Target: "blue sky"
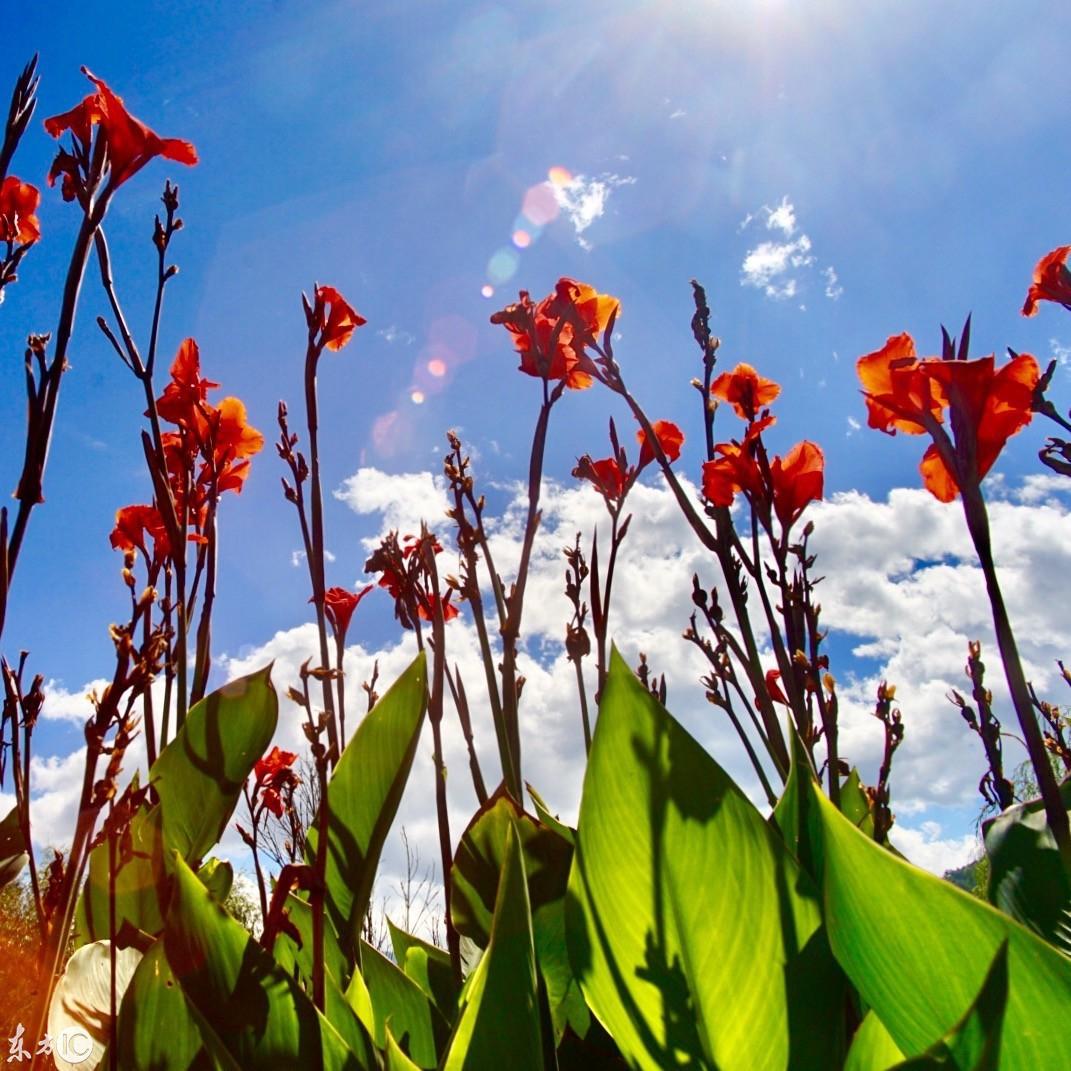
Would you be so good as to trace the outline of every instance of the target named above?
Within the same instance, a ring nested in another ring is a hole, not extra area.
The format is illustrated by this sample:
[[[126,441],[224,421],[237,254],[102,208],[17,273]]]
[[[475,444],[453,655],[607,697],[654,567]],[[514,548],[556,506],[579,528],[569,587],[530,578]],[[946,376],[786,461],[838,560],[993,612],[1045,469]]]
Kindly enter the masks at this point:
[[[826,448],[827,494],[856,490],[876,499],[917,483],[918,443],[852,428],[866,421],[853,361],[903,329],[935,353],[942,321],[954,332],[972,311],[975,356],[1012,346],[1046,359],[1071,345],[1071,329],[1050,306],[1029,322],[1018,313],[1035,260],[1071,235],[1067,95],[1053,88],[1064,68],[1071,14],[1058,5],[790,3],[785,0],[570,3],[170,3],[146,3],[25,5],[7,39],[7,83],[34,50],[41,51],[40,107],[13,171],[40,185],[55,149],[38,120],[68,108],[87,92],[81,63],[105,79],[160,134],[193,140],[202,160],[193,170],[155,162],[122,189],[106,224],[123,301],[144,338],[152,286],[151,220],[165,175],[180,182],[185,227],[172,248],[182,273],[168,289],[162,352],[169,357],[187,334],[198,338],[206,373],[248,403],[251,421],[272,439],[278,399],[299,411],[304,329],[298,294],[317,281],[337,286],[369,320],[350,347],[321,365],[322,425],[329,440],[324,486],[337,489],[362,466],[390,474],[438,471],[444,430],[458,426],[478,453],[481,479],[504,482],[521,477],[539,396],[536,381],[517,374],[507,338],[487,317],[523,287],[540,296],[568,274],[622,299],[617,358],[649,414],[674,419],[692,436],[680,464],[698,479],[700,422],[688,380],[699,371],[689,327],[692,276],[706,284],[726,368],[744,359],[784,385],[775,447],[811,437]],[[119,559],[106,542],[116,508],[150,495],[138,444],[139,390],[92,323],[105,304],[91,263],[63,392],[43,506],[35,515],[9,607],[5,650],[31,649],[31,667],[73,691],[109,670],[107,624],[125,611]],[[299,535],[279,488],[280,465],[269,447],[256,461],[246,492],[225,504],[215,650],[239,657],[309,618],[307,576],[289,563]],[[27,331],[51,330],[77,212],[46,190],[40,214],[44,235],[0,311],[0,346],[10,357],[0,413],[0,442],[13,486],[23,430],[20,355]],[[630,421],[603,391],[569,397],[555,413],[546,471],[565,483],[578,453],[605,454],[607,415]],[[329,583],[357,584],[375,521],[332,499],[328,507]],[[566,202],[525,249],[511,243],[525,195],[557,166],[573,176]],[[1009,488],[1033,471],[1045,429],[1035,424],[1008,446],[999,467]],[[396,631],[386,599],[361,609],[364,647],[393,643]],[[42,753],[68,751],[81,737],[75,722],[55,721],[39,730]],[[443,360],[447,374],[430,375],[428,361]],[[720,416],[722,438],[738,432]]]

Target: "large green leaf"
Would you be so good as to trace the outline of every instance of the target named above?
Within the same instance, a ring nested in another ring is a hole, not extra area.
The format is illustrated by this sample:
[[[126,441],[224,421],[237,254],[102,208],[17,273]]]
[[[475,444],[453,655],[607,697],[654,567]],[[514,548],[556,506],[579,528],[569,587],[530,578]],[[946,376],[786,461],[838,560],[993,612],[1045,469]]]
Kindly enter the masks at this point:
[[[177,852],[169,861],[174,884],[163,935],[167,960],[187,999],[242,1071],[277,1071],[281,1068],[323,1068],[327,1071],[364,1071],[371,1066],[346,1046],[339,1034],[317,1010],[296,981],[286,973],[214,899]]]
[[[556,1041],[560,1039],[569,1024],[581,1038],[590,1026],[590,1016],[569,962],[565,940],[564,904],[573,852],[572,843],[555,830],[525,814],[502,785],[480,808],[460,838],[451,871],[451,911],[456,930],[484,948],[488,941],[509,830],[514,827],[520,836],[531,908],[537,959],[546,990]]]
[[[396,927],[388,917],[387,923],[396,962],[434,1004],[447,1022],[452,1023],[456,1016],[459,991],[459,986],[455,979],[449,955],[446,951]]]
[[[844,981],[828,949],[816,890],[782,841],[720,767],[651,696],[614,651],[584,784],[566,916],[570,957],[589,1004],[633,1067],[655,1069],[682,1066],[747,1071],[839,1067],[843,1054]]]
[[[903,1061],[903,1054],[884,1026],[879,1017],[871,1010],[866,1014],[853,1039],[843,1071],[886,1071]]]
[[[422,652],[360,723],[337,764],[327,787],[328,839],[325,879],[327,913],[350,963],[356,963],[359,954],[360,928],[370,899],[381,850],[400,803],[420,735],[425,707],[426,677],[425,659]],[[317,829],[308,844],[310,853],[315,850]]]
[[[506,849],[488,948],[467,980],[456,1027],[442,1065],[443,1071],[482,1071],[509,1067],[510,1071],[544,1071],[535,956],[528,891],[519,832],[511,826],[506,839]]]
[[[24,839],[18,817],[17,807],[14,807],[0,823],[0,889],[15,880],[28,861],[27,846]]]
[[[1071,955],[1071,881],[1048,825],[1042,800],[1034,800],[1010,807],[986,824],[984,831],[985,848],[990,864],[988,896],[991,903],[1052,943],[1066,954]],[[1061,785],[1064,807],[1071,805],[1071,780]]]
[[[1022,926],[961,890],[894,857],[859,831],[812,784],[807,786],[814,837],[821,842],[825,914],[833,951],[863,998],[878,1014],[897,1045],[909,1057],[922,1054],[938,1038],[948,1035],[974,1000],[1003,941],[1007,940],[1010,984],[1004,1025],[1001,1067],[1007,1071],[1057,1067],[1067,1062],[1064,1032],[1053,1025],[1065,1021],[1071,1006],[1071,961]]]
[[[167,886],[163,860],[162,817],[160,808],[145,805],[136,813],[129,826],[129,835],[118,847],[114,880],[116,934],[125,922],[150,935],[158,935],[163,927],[163,899]],[[86,881],[81,892],[76,913],[74,940],[77,946],[109,938],[109,843],[103,840],[90,854]]]
[[[216,1066],[205,1048],[197,1016],[189,1006],[183,991],[176,981],[167,962],[162,941],[157,941],[142,959],[123,997],[118,1024],[118,1065],[126,1071],[208,1071]]]
[[[405,1042],[410,1059],[421,1068],[435,1068],[438,1063],[438,1048],[445,1044],[449,1031],[447,1025],[419,986],[396,965],[384,956],[373,946],[362,943],[362,971],[372,1002],[376,1045],[381,1049],[387,1048],[387,1026],[395,1038]]]
[[[189,864],[197,866],[219,840],[235,808],[246,779],[271,742],[277,723],[278,704],[268,668],[231,682],[194,705],[174,739],[161,752],[149,773],[160,799],[164,843],[169,850],[177,850]]]

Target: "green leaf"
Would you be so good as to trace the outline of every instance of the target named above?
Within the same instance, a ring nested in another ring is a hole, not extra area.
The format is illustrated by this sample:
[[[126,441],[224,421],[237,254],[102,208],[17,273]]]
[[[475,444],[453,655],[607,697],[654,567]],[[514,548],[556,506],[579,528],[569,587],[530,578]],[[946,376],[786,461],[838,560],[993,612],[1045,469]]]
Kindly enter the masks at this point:
[[[983,829],[986,852],[990,862],[988,896],[991,903],[1052,943],[1067,955],[1071,955],[1071,882],[1047,823],[1043,802],[1039,799],[1010,807],[986,824]],[[1065,781],[1061,788],[1064,806],[1071,806],[1071,781]]]
[[[412,979],[371,945],[362,942],[362,973],[372,1001],[375,1028],[374,1042],[381,1049],[387,1048],[387,1028],[389,1024],[391,1034],[405,1042],[410,1059],[420,1067],[429,1069],[438,1066],[438,1048],[445,1044],[449,1030],[427,996]]]
[[[539,793],[534,789],[532,785],[526,782],[525,786],[536,810],[536,814],[540,822],[554,831],[572,846],[575,840],[575,830],[561,822],[559,818],[551,813],[547,805]]]
[[[483,948],[487,945],[510,828],[519,832],[523,852],[538,964],[544,981],[556,1041],[570,1024],[579,1036],[586,1034],[591,1018],[569,963],[565,940],[564,904],[573,852],[572,843],[557,832],[524,813],[502,785],[479,809],[460,839],[451,870],[451,913],[457,931]]]
[[[159,755],[149,774],[159,796],[165,847],[178,851],[190,865],[197,865],[220,839],[234,810],[248,776],[269,745],[276,729],[278,701],[270,680],[270,667],[231,682],[194,705],[178,733]]]
[[[529,899],[519,833],[512,825],[506,839],[506,850],[487,950],[466,983],[458,1022],[442,1065],[443,1071],[478,1071],[507,1068],[511,1071],[544,1071],[535,957]]]
[[[167,884],[163,860],[162,817],[160,808],[143,806],[135,815],[130,824],[127,838],[117,846],[117,864],[114,878],[115,896],[115,929],[117,934],[125,921],[153,937],[163,929],[163,902]],[[76,947],[109,938],[109,844],[105,840],[90,853],[86,879],[77,906],[74,937]]]
[[[448,953],[443,949],[422,940],[394,925],[388,917],[387,923],[396,962],[434,1004],[447,1022],[453,1023],[456,1016],[459,992]]]
[[[370,899],[381,850],[400,803],[420,735],[425,707],[426,676],[425,659],[422,652],[360,723],[337,764],[327,787],[328,841],[325,878],[326,890],[326,913],[351,964],[356,963],[359,952],[360,930]],[[311,836],[308,853],[315,851],[316,835]]]
[[[839,1067],[843,1054],[843,979],[829,952],[815,887],[774,831],[719,766],[651,696],[614,651],[584,784],[566,918],[570,958],[589,1004],[634,1068],[687,1067],[748,1071]]]
[[[886,1071],[903,1061],[904,1055],[890,1035],[877,1015],[871,1009],[864,1018],[853,1039],[843,1071]]]
[[[1026,1071],[1060,1066],[1066,1061],[1065,1040],[1052,1024],[1064,1021],[1071,1006],[1071,961],[1013,920],[951,885],[896,858],[860,832],[812,784],[809,789],[815,838],[820,838],[824,860],[822,885],[826,919],[833,951],[864,1000],[876,1011],[899,1048],[909,1057],[923,1053],[934,1040],[948,1034],[977,995],[1001,944],[1007,939],[1010,986],[1007,1005],[1001,1068]]]
[[[203,864],[198,871],[198,877],[215,899],[221,904],[225,903],[232,887],[234,874],[232,863],[212,857]]]
[[[388,1028],[387,1035],[387,1071],[417,1071],[418,1066],[408,1057],[395,1040],[392,1034]]]
[[[216,1065],[206,1050],[196,1014],[191,1009],[167,962],[162,941],[157,941],[141,960],[123,997],[118,1024],[118,1066],[129,1071],[208,1071]],[[108,1067],[106,1058],[101,1067]]]
[[[1002,1030],[1008,992],[1007,941],[998,950],[977,998],[959,1023],[942,1039],[920,1056],[897,1065],[896,1071],[999,1071]]]
[[[280,1068],[323,1068],[327,1071],[363,1071],[370,1066],[346,1046],[338,1033],[318,1011],[299,986],[212,897],[176,851],[170,859],[174,884],[163,938],[168,961],[187,998],[242,1071],[276,1071]]]
[[[869,837],[874,838],[874,817],[870,802],[865,792],[857,769],[853,768],[841,789],[840,808],[845,817]]]
[[[19,821],[17,807],[14,807],[0,823],[0,889],[16,879],[28,860],[27,848]]]

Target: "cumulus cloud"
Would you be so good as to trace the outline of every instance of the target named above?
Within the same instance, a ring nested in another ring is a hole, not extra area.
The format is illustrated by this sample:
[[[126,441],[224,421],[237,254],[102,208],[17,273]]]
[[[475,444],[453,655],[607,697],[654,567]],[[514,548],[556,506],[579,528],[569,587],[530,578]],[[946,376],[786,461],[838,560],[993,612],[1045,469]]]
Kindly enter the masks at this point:
[[[604,214],[607,202],[613,190],[619,187],[634,184],[637,178],[630,176],[622,176],[612,173],[605,173],[593,179],[580,173],[565,182],[549,184],[560,211],[568,218],[573,227],[578,243],[585,249],[592,248],[591,243],[584,235],[591,225]]]
[[[997,713],[1014,728],[995,649],[982,579],[957,505],[941,505],[923,490],[897,489],[881,500],[851,491],[812,507],[824,625],[828,627],[841,705],[841,751],[873,783],[882,752],[882,729],[871,713],[879,681],[895,682],[907,732],[892,772],[897,842],[909,857],[938,872],[961,863],[974,851],[974,835],[963,816],[977,809],[976,785],[984,769],[983,753],[946,697],[951,688],[965,689],[963,670],[969,640],[981,640]],[[717,568],[686,525],[670,493],[661,486],[637,486],[628,502],[635,521],[619,557],[612,607],[612,634],[633,667],[642,651],[656,674],[666,674],[669,708],[757,802],[758,784],[734,733],[697,684],[706,666],[695,647],[683,641],[693,572],[709,588]],[[563,595],[564,549],[580,530],[586,552],[596,523],[606,532],[602,501],[589,488],[545,483],[542,522],[533,549],[519,664],[527,681],[522,702],[524,774],[567,821],[576,818],[585,759],[574,670],[562,643],[569,610]],[[1071,598],[1071,512],[1061,489],[1039,474],[991,501],[993,538],[1007,601],[1028,674],[1044,697],[1062,685],[1054,659],[1067,655],[1071,633],[1063,613]],[[447,500],[441,479],[428,472],[392,475],[366,467],[345,482],[337,496],[360,514],[380,516],[380,529],[417,530],[421,518],[440,519]],[[220,659],[227,677],[248,673],[271,660],[281,698],[278,744],[293,750],[304,749],[300,711],[284,697],[302,662],[318,649],[315,627],[307,624],[280,631],[243,656]],[[474,626],[467,614],[446,626],[449,659],[458,665],[471,700],[478,758],[490,787],[500,776]],[[81,758],[76,754],[37,760],[35,814],[47,836],[60,839],[76,800]],[[438,861],[430,734],[422,740],[399,818],[425,862]],[[416,653],[411,633],[376,651],[354,642],[345,653],[347,708],[351,727],[365,706],[362,685],[378,662],[381,693]],[[458,836],[477,803],[468,774],[468,752],[451,710],[443,726],[452,834]],[[517,567],[527,502],[524,486],[507,487],[508,505],[488,527],[492,553],[507,584]],[[383,888],[392,888],[405,873],[401,840],[393,837],[383,860]],[[456,572],[449,543],[444,538],[443,571]],[[241,857],[241,844],[229,833],[222,848]],[[585,665],[589,695],[594,689],[594,667]],[[1019,760],[1009,741],[1009,766]]]
[[[776,206],[763,205],[756,213],[748,213],[737,228],[743,232],[757,219],[764,221],[766,231],[778,232],[779,237],[760,241],[746,252],[741,268],[741,284],[762,290],[767,297],[777,300],[786,300],[800,296],[806,276],[817,270],[811,237],[800,230],[795,207],[785,195]],[[830,264],[820,270],[825,296],[836,301],[843,293],[835,269]]]

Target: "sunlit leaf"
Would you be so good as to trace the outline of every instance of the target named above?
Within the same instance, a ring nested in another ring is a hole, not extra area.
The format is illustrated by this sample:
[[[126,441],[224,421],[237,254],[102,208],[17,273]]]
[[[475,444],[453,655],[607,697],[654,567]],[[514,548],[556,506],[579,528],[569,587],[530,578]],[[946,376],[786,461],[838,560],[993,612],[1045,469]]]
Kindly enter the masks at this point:
[[[1052,1025],[1065,1019],[1071,1004],[1071,961],[1005,915],[953,886],[894,857],[855,828],[813,785],[808,785],[814,836],[822,843],[824,912],[834,953],[863,998],[875,1011],[900,1049],[909,1057],[922,1054],[935,1040],[949,1034],[978,994],[1000,946],[1007,939],[1010,984],[1003,1033],[1001,1068],[1029,1070],[1059,1066],[1065,1059],[1063,1034]]]
[[[887,1071],[903,1061],[903,1054],[878,1017],[871,1009],[866,1015],[854,1036],[843,1071]]]
[[[449,955],[446,951],[400,929],[388,918],[387,923],[396,962],[421,989],[435,1005],[446,1021],[452,1023],[456,1016],[459,988],[455,980]]]
[[[719,766],[652,697],[614,651],[584,785],[566,916],[570,956],[588,1002],[633,1067],[656,1069],[677,1066],[747,1071],[839,1067],[843,1054],[844,981],[828,949],[816,891],[783,842]]]

